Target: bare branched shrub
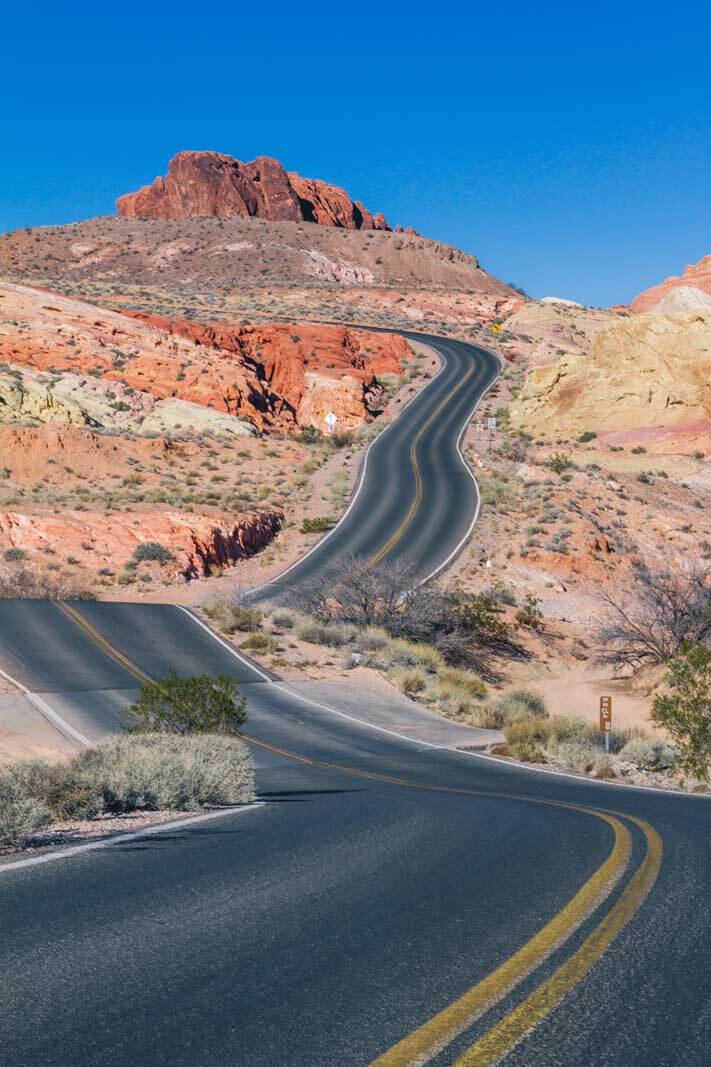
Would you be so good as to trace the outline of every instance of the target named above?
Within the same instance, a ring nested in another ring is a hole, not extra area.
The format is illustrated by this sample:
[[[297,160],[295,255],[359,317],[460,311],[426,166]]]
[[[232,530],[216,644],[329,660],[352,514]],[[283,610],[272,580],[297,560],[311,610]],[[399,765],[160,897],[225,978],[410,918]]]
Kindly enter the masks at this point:
[[[449,665],[473,669],[487,679],[495,680],[497,676],[492,661],[496,655],[523,657],[524,651],[511,637],[494,601],[485,596],[466,596],[445,591],[433,583],[417,587],[414,568],[402,562],[384,562],[371,566],[365,561],[352,557],[341,559],[321,581],[296,594],[296,607],[323,623],[382,628],[391,636],[423,646],[432,646]]]
[[[637,669],[646,664],[660,664],[671,660],[686,643],[703,643],[711,640],[711,567],[698,560],[654,570],[642,561],[633,563],[634,603],[622,593],[606,592],[601,597],[608,610],[596,626],[595,637],[600,661],[613,666]]]

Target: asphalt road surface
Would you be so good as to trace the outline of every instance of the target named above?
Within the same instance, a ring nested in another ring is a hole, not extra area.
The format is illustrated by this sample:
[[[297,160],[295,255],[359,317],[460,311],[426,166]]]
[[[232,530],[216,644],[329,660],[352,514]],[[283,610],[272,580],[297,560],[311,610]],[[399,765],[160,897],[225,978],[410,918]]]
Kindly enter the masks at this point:
[[[263,807],[40,865],[0,871],[0,1062],[9,1065],[295,1065],[505,1064],[518,1067],[706,1065],[711,1061],[711,923],[709,913],[711,807],[708,800],[587,782],[406,740],[361,725],[289,694],[209,634],[184,610],[167,606],[78,603],[66,605],[0,601],[0,668],[58,707],[77,729],[98,735],[112,729],[120,696],[169,669],[235,673],[248,697],[249,724]],[[455,532],[433,545],[408,526],[391,552],[423,551],[422,576],[446,559],[475,513],[469,476]],[[406,519],[414,496],[384,482],[380,493],[401,503],[363,548],[376,554]],[[426,445],[426,429],[415,449],[423,474],[421,503],[436,496],[443,468]],[[490,375],[490,365],[475,389],[473,374],[457,395],[463,420]],[[478,350],[456,345],[461,361],[451,389],[483,358]],[[405,421],[422,416],[417,399],[402,419],[401,463],[412,456]],[[454,422],[436,447],[452,459],[460,426]],[[416,520],[436,531],[436,512]],[[445,371],[423,394],[440,387]]]

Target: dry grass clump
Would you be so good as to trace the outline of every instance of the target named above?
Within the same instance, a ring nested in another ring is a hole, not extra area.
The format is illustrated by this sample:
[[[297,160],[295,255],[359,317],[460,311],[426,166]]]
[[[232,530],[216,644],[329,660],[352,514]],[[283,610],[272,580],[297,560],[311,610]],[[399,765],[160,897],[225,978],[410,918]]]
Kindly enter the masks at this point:
[[[262,613],[258,608],[241,603],[239,594],[234,592],[230,594],[218,594],[209,599],[203,606],[208,617],[225,633],[231,634],[237,631],[246,632],[252,632],[257,630],[262,619]]]
[[[503,729],[514,723],[537,718],[546,718],[548,714],[543,697],[536,693],[528,690],[514,690],[502,696],[487,707],[487,727],[495,729]]]
[[[295,633],[298,638],[309,643],[337,648],[353,642],[356,635],[353,627],[337,624],[322,623],[311,619],[306,619],[299,622],[295,628]]]
[[[0,770],[0,844],[18,843],[57,819],[91,819],[102,813],[118,814],[139,810],[195,810],[205,806],[248,802],[254,798],[254,778],[250,753],[246,745],[237,738],[207,734],[190,736],[160,733],[136,733],[115,737],[60,764],[49,764],[42,761],[20,761]]]
[[[244,649],[269,653],[276,651],[278,644],[276,640],[268,634],[256,632],[251,634],[240,644],[240,648]]]
[[[415,694],[424,692],[427,687],[427,679],[421,670],[414,669],[398,671],[393,676],[396,683],[401,690],[407,694]]]

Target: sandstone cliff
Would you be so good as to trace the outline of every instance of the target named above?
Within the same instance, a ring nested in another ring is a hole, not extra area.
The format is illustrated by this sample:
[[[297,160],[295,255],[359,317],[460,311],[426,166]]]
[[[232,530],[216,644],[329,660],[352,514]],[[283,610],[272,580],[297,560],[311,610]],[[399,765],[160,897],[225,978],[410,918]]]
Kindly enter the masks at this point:
[[[627,431],[631,437],[650,438],[672,434],[689,449],[708,438],[711,431],[711,310],[667,315],[648,315],[622,319],[597,333],[587,354],[567,354],[552,364],[532,369],[520,398],[511,405],[511,420],[522,429],[551,438],[587,432]]]
[[[631,304],[631,309],[639,314],[654,310],[661,312],[689,310],[697,306],[709,306],[711,300],[706,301],[705,297],[711,297],[711,255],[707,255],[695,264],[687,266],[681,276],[668,278],[662,283],[639,294]]]
[[[167,177],[157,177],[151,185],[142,187],[138,192],[124,195],[117,200],[117,212],[121,216],[178,219],[197,217],[256,217],[272,221],[307,221],[322,225],[355,230],[390,229],[382,213],[374,216],[360,203],[352,200],[343,189],[319,180],[306,179],[286,171],[279,161],[265,156],[247,163],[217,152],[180,152],[170,160]]]

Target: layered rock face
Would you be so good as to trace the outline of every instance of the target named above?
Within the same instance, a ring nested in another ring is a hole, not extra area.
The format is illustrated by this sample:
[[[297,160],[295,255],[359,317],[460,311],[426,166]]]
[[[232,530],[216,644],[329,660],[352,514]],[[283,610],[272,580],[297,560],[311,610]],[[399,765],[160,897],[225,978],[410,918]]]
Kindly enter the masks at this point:
[[[711,307],[711,255],[707,255],[696,264],[687,266],[681,276],[667,278],[664,282],[641,293],[631,304],[631,309],[639,314],[650,311],[667,312],[690,310],[696,307]]]
[[[273,324],[249,326],[210,325],[137,313],[120,313],[38,289],[4,283],[0,287],[0,365],[0,421],[58,422],[110,430],[170,434],[190,431],[245,436],[260,431],[296,432],[306,423],[325,430],[325,415],[333,410],[343,429],[356,428],[375,407],[382,389],[377,375],[398,373],[410,350],[402,337],[334,326]]]
[[[382,213],[374,216],[360,203],[352,200],[343,189],[319,180],[306,179],[286,171],[278,160],[264,156],[246,164],[230,156],[214,152],[180,152],[170,161],[167,178],[157,177],[152,184],[117,199],[117,212],[121,216],[178,219],[197,217],[256,217],[272,221],[308,221],[321,225],[355,230],[366,229],[390,230]]]
[[[711,310],[623,319],[598,332],[587,355],[565,355],[558,362],[532,370],[520,398],[511,406],[512,421],[523,429],[550,437],[593,430],[599,434],[617,430],[619,440],[653,440],[659,437],[677,440],[682,451],[693,450],[711,438]]]
[[[281,511],[270,509],[217,519],[197,516],[191,517],[167,510],[142,513],[138,524],[134,514],[66,510],[59,514],[36,514],[14,511],[0,511],[0,546],[2,550],[19,549],[30,557],[74,553],[79,557],[86,557],[86,547],[90,547],[93,562],[118,569],[130,559],[134,550],[143,542],[156,542],[170,550],[174,558],[163,566],[153,565],[155,570],[166,577],[180,577],[189,580],[210,576],[216,568],[227,568],[251,557],[271,543],[281,529],[284,517]]]

